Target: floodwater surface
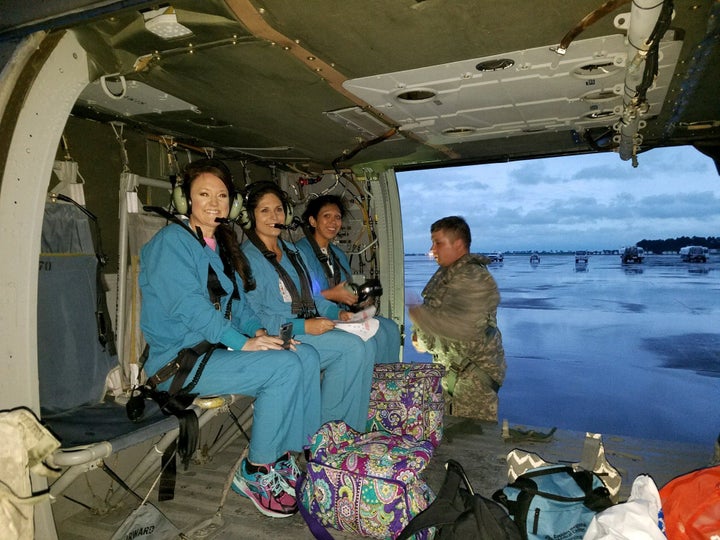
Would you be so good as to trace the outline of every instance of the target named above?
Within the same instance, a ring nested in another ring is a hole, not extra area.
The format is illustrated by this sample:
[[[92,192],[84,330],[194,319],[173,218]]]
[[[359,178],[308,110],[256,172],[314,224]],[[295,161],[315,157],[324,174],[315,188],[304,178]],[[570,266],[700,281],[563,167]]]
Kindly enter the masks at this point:
[[[682,263],[677,255],[649,255],[642,264],[621,265],[619,255],[593,255],[587,265],[575,265],[573,255],[542,255],[540,265],[531,265],[527,255],[506,255],[503,262],[489,265],[502,297],[497,319],[502,332],[508,370],[500,395],[499,416],[513,423],[658,439],[712,444],[720,431],[720,260],[712,254],[708,263]],[[405,257],[406,303],[412,303],[438,266],[433,260],[419,254]],[[429,361],[429,355],[416,353],[410,342],[411,324],[406,315],[406,340],[404,353],[405,361]]]

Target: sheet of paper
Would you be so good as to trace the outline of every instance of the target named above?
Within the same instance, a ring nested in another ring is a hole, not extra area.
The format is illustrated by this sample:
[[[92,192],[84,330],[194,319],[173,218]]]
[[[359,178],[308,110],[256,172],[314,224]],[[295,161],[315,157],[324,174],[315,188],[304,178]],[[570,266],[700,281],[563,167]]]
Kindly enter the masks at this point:
[[[357,322],[343,321],[335,321],[335,328],[357,335],[366,341],[375,335],[379,327],[379,321],[373,317],[365,320]]]
[[[346,321],[335,321],[336,323],[341,322],[360,322],[371,318],[375,316],[376,310],[376,306],[372,305],[358,312],[352,314],[350,319]]]

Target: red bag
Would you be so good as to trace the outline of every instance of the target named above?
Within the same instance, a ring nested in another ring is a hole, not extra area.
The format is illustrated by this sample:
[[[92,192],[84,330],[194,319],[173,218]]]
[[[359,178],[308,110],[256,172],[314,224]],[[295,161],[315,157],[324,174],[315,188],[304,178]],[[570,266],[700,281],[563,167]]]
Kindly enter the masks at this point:
[[[720,537],[720,465],[712,467],[703,468],[676,478],[667,483],[660,491],[665,527],[665,532],[668,540],[707,540]]]

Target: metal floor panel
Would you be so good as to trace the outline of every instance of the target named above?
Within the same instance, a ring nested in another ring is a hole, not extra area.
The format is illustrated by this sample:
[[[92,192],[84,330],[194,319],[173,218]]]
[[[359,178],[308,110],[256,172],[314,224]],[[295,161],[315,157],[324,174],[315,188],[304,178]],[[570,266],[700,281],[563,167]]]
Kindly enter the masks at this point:
[[[488,497],[507,482],[505,457],[510,450],[517,447],[540,454],[547,461],[581,461],[584,433],[561,430],[556,431],[550,442],[503,442],[500,426],[455,418],[446,418],[446,434],[426,472],[426,480],[436,492],[445,476],[444,462],[451,457],[462,464],[476,491]],[[603,441],[608,461],[620,471],[623,477],[621,501],[627,498],[633,480],[640,474],[650,474],[659,488],[675,476],[709,464],[713,452],[712,441],[706,446],[605,435]],[[206,464],[192,464],[186,472],[179,466],[175,500],[157,503],[156,487],[149,500],[159,508],[183,531],[189,531],[205,520],[211,519],[218,509],[224,484],[231,469],[244,449],[244,441],[240,437]],[[221,514],[225,524],[206,536],[194,535],[189,538],[228,539],[286,539],[313,540],[312,535],[299,514],[287,519],[273,519],[260,515],[248,500],[230,491]],[[122,507],[104,516],[93,515],[85,510],[59,523],[58,532],[60,540],[97,540],[109,538],[134,507],[132,498],[127,498]],[[332,534],[337,540],[351,539],[357,536],[332,530]],[[142,496],[148,491],[152,483],[152,478],[138,491]],[[519,426],[525,429],[533,428],[542,431],[549,431],[547,427]]]

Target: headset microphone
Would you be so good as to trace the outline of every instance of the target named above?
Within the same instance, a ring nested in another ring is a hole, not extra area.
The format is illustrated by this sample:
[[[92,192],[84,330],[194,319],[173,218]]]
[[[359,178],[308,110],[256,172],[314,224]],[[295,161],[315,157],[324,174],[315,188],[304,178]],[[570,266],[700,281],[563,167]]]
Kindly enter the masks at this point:
[[[302,221],[299,217],[295,216],[288,225],[282,224],[274,224],[273,226],[278,229],[295,231],[302,223]]]
[[[231,222],[230,221],[228,218],[216,217],[214,221],[217,223],[223,224],[227,224]]]

